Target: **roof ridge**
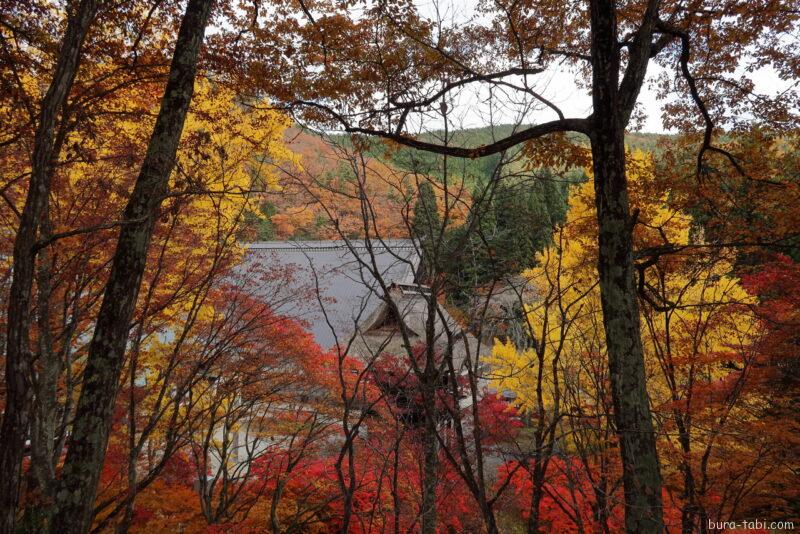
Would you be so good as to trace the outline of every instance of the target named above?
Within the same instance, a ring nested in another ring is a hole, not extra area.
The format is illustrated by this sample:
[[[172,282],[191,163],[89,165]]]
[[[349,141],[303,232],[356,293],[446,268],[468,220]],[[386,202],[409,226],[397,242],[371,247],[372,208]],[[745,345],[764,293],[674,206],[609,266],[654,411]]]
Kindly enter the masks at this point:
[[[348,243],[344,241],[267,241],[248,243],[244,244],[245,248],[257,250],[348,250],[352,249],[361,250],[367,250],[368,248],[393,249],[416,249],[414,243],[410,240],[399,239],[395,240],[374,241],[368,245],[362,242],[352,242]]]

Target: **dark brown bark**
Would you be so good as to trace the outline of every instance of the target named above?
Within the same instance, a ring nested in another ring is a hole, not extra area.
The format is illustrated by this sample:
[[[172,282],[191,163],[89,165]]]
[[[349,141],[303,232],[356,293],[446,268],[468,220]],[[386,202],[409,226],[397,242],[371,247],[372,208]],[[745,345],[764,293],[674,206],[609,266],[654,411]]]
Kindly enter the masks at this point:
[[[51,510],[56,463],[59,456],[54,449],[58,406],[57,397],[58,379],[61,374],[62,362],[61,355],[54,350],[51,328],[51,282],[53,262],[52,252],[46,248],[40,251],[37,270],[37,300],[38,344],[32,415],[30,426],[31,462],[28,474],[28,483],[25,515],[29,521],[29,526],[46,524]],[[44,237],[50,235],[49,206],[45,205],[42,216],[40,235]]]
[[[629,209],[625,164],[624,130],[629,112],[621,100],[619,88],[620,55],[617,34],[615,6],[613,0],[596,0],[591,3],[593,90],[593,124],[590,137],[592,153],[599,237],[598,270],[615,419],[622,458],[627,532],[633,534],[655,533],[663,531],[660,471],[648,398],[635,283],[632,237],[633,223]]]
[[[594,516],[602,534],[610,534],[608,507],[608,497],[607,499],[609,485],[605,475],[602,475],[600,482],[594,490],[596,502],[596,507],[594,511]]]
[[[401,514],[401,506],[399,486],[400,452],[400,447],[403,435],[398,424],[395,429],[397,435],[392,452],[393,458],[393,462],[391,484],[391,489],[393,508],[393,534],[401,534],[400,522]]]
[[[600,238],[600,251],[598,262],[602,303],[615,419],[623,462],[623,477],[626,505],[626,531],[632,533],[662,532],[663,528],[661,517],[661,479],[647,392],[643,351],[639,329],[638,305],[634,288],[633,256],[630,235],[631,221],[628,208],[622,135],[617,143],[601,132],[597,132],[592,142],[594,155],[594,168]]]
[[[118,388],[131,319],[137,299],[158,209],[166,193],[184,123],[192,97],[198,57],[213,0],[190,0],[182,21],[160,109],[141,169],[124,214],[125,221],[135,221],[122,227],[88,355],[81,393],[76,410],[75,420],[56,498],[57,511],[50,531],[62,534],[87,532],[91,525],[95,494],[109,435],[111,415]]]
[[[538,534],[541,532],[540,517],[540,509],[541,503],[544,493],[545,473],[541,463],[541,458],[537,458],[535,466],[531,475],[532,483],[532,489],[531,498],[529,506],[529,517],[527,523],[526,530],[527,534]]]
[[[691,439],[688,427],[684,424],[683,417],[676,411],[674,418],[678,432],[678,437],[684,458],[681,463],[680,468],[683,472],[684,487],[683,496],[685,503],[682,507],[681,512],[681,530],[682,534],[690,534],[695,531],[694,526],[699,507],[696,501],[696,496],[694,476],[691,464],[689,460],[691,452]]]
[[[270,503],[270,526],[272,534],[279,534],[282,532],[278,515],[278,505],[285,489],[287,481],[287,478],[282,478],[277,481],[275,490]]]
[[[425,338],[426,336],[425,364],[419,377],[422,397],[424,405],[425,419],[423,451],[422,498],[420,514],[421,518],[421,534],[435,534],[437,529],[437,522],[436,491],[438,483],[438,419],[436,402],[437,390],[440,386],[439,371],[436,361],[435,342],[435,304],[432,291],[428,305]],[[446,160],[443,169],[447,173]]]
[[[551,376],[554,381],[555,389],[552,407],[546,408],[543,384],[544,385],[545,354],[546,344],[541,342],[537,349],[537,364],[536,397],[537,402],[535,428],[533,444],[534,450],[532,457],[533,465],[528,468],[532,484],[532,492],[529,507],[529,516],[527,524],[527,534],[538,534],[541,530],[541,518],[540,509],[544,494],[544,486],[546,482],[546,474],[555,443],[555,433],[556,423],[559,419],[560,394],[558,392],[558,363],[560,348],[554,354],[551,371]],[[540,339],[544,339],[548,329],[548,318],[546,314],[541,332]],[[549,410],[552,414],[549,422],[547,415]]]
[[[423,534],[435,534],[437,529],[437,518],[436,491],[438,483],[438,448],[437,425],[435,405],[436,401],[435,392],[436,385],[423,384],[423,397],[428,406],[425,422],[423,449],[424,447],[423,470],[421,514],[421,525]]]
[[[40,221],[47,204],[51,185],[52,168],[57,156],[55,131],[59,117],[62,113],[77,72],[83,42],[98,5],[97,0],[82,0],[69,18],[50,86],[42,102],[31,161],[31,178],[14,245],[13,256],[13,278],[9,295],[6,358],[6,405],[0,433],[0,474],[0,533],[9,534],[14,531],[21,473],[22,457],[31,415],[33,369],[29,335],[30,323],[30,309],[35,268],[36,242]]]

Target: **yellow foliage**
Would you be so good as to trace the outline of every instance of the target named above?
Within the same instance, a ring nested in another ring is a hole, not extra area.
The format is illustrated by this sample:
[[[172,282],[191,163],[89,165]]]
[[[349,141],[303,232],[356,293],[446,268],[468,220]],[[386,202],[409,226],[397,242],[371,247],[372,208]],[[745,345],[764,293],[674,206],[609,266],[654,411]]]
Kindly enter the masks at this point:
[[[277,112],[241,103],[232,90],[202,79],[196,83],[195,94],[186,121],[174,171],[170,180],[171,197],[166,200],[150,251],[156,256],[164,249],[164,259],[149,260],[140,299],[151,293],[151,308],[163,306],[156,315],[149,318],[145,331],[151,332],[141,345],[137,363],[137,374],[148,381],[146,391],[138,401],[140,412],[146,414],[156,410],[165,379],[175,381],[183,366],[165,375],[170,359],[190,358],[203,352],[202,340],[195,340],[194,331],[220,322],[219,303],[208,297],[208,278],[213,270],[236,264],[244,251],[236,236],[244,211],[254,207],[259,198],[258,192],[279,188],[274,165],[293,160],[295,156],[284,146],[283,135],[291,120]],[[151,119],[122,121],[120,129],[133,143],[136,138],[146,138],[153,125]],[[138,165],[128,169],[117,165],[108,167],[124,183],[131,184]],[[77,167],[69,176],[73,185],[92,178]],[[184,327],[189,329],[177,356],[172,353]],[[164,429],[156,429],[153,438],[158,439]]]
[[[488,362],[492,367],[493,382],[498,388],[514,390],[522,409],[536,409],[540,398],[547,409],[551,406],[558,386],[563,397],[564,380],[575,380],[582,369],[605,370],[605,346],[597,266],[597,227],[593,185],[590,179],[572,188],[566,223],[555,231],[552,245],[540,255],[538,266],[523,273],[537,298],[526,306],[527,324],[539,350],[520,350],[510,341],[496,340]],[[642,305],[643,340],[650,380],[649,386],[655,405],[668,400],[668,385],[660,370],[666,353],[665,339],[669,339],[669,356],[681,383],[687,382],[686,373],[702,373],[705,380],[719,379],[728,372],[719,362],[720,354],[734,344],[743,348],[752,332],[753,321],[740,305],[752,301],[732,275],[732,266],[724,252],[698,248],[691,253],[662,255],[646,272],[647,291],[659,307],[671,308],[666,313],[646,304]],[[638,250],[667,245],[698,245],[697,238],[691,234],[691,218],[668,204],[669,192],[655,188],[651,155],[638,151],[629,154],[628,175],[632,212],[639,212],[634,232],[634,246]],[[584,396],[595,398],[592,382],[582,380],[578,388]],[[540,396],[536,389],[540,382],[543,388]]]
[[[198,229],[199,237],[214,240],[218,224],[204,224],[209,216],[232,224],[256,196],[249,193],[253,189],[266,191],[278,189],[278,179],[274,171],[274,164],[292,162],[297,158],[283,144],[283,135],[291,120],[284,115],[240,103],[231,89],[200,80],[197,85],[191,111],[187,118],[182,141],[184,149],[180,151],[177,166],[172,178],[173,189],[201,192],[191,197],[194,219],[189,221]]]

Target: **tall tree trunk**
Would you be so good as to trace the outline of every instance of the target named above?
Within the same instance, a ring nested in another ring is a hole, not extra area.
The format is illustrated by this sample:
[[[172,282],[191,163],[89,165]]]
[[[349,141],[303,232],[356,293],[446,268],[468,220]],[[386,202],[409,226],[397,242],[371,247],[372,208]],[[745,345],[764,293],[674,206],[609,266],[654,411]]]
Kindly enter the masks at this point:
[[[281,534],[281,528],[278,513],[278,507],[287,483],[288,481],[288,474],[286,479],[282,477],[277,481],[275,490],[270,501],[270,512],[269,516],[271,533],[275,534]]]
[[[402,435],[397,427],[396,430],[398,437],[395,441],[393,451],[393,466],[391,484],[391,491],[393,503],[393,528],[392,532],[395,534],[400,534],[401,503],[399,489],[400,447]]]
[[[38,358],[30,427],[31,463],[29,472],[27,493],[35,488],[36,498],[26,501],[26,509],[24,515],[28,520],[25,528],[39,530],[48,523],[52,507],[56,463],[59,456],[54,449],[56,442],[56,422],[58,414],[57,392],[58,382],[62,367],[61,355],[54,350],[51,328],[51,283],[53,259],[51,251],[46,248],[40,252],[37,271],[37,284]],[[40,225],[40,235],[46,240],[51,234],[51,227],[49,219],[49,206],[45,204]]]
[[[541,530],[541,522],[540,513],[541,503],[544,492],[545,473],[541,463],[541,458],[537,457],[532,478],[532,489],[531,500],[529,506],[529,516],[526,527],[527,534],[538,534]],[[540,447],[537,443],[537,449]]]
[[[123,217],[129,223],[122,226],[109,277],[89,350],[80,398],[77,405],[73,428],[57,494],[57,509],[51,531],[66,534],[86,532],[90,528],[95,495],[109,435],[111,415],[118,388],[128,334],[146,262],[147,252],[159,206],[168,190],[168,180],[174,165],[177,149],[192,96],[198,57],[213,0],[189,0],[180,28],[167,82],[160,109],[141,169]]]
[[[49,197],[53,163],[57,158],[55,129],[76,75],[83,42],[97,8],[98,0],[82,0],[69,18],[50,86],[42,102],[31,161],[31,178],[13,249],[13,278],[9,295],[6,347],[6,404],[0,434],[0,474],[0,534],[10,534],[14,531],[21,473],[21,464],[30,417],[33,373],[29,334],[30,324],[30,305],[35,268],[36,242],[39,223]]]
[[[129,380],[129,388],[130,394],[128,410],[128,433],[129,447],[127,471],[128,484],[127,489],[126,502],[123,516],[115,527],[115,534],[127,534],[133,521],[138,482],[137,477],[138,457],[141,451],[137,444],[135,389],[136,373],[135,356],[131,357],[131,367]],[[141,328],[137,339],[141,339]],[[138,353],[138,347],[134,350]]]
[[[437,478],[438,464],[438,446],[436,412],[435,408],[436,398],[435,391],[436,385],[425,384],[423,386],[424,401],[431,407],[426,411],[423,448],[424,447],[421,518],[422,534],[435,534],[437,525],[436,490],[438,482]]]
[[[609,485],[605,474],[602,474],[598,484],[594,485],[595,507],[593,514],[600,533],[605,534],[610,534],[610,528],[608,522],[609,517],[608,510],[608,489]]]
[[[591,2],[592,54],[593,79],[592,84],[593,108],[591,142],[599,236],[598,267],[602,308],[616,425],[622,455],[626,532],[635,534],[663,532],[661,488],[661,479],[647,392],[643,349],[641,339],[633,257],[632,232],[633,221],[630,215],[626,180],[624,134],[626,112],[620,104],[619,84],[620,50],[618,41],[614,0],[596,0]]]
[[[695,531],[694,526],[698,508],[696,500],[696,496],[694,476],[690,460],[691,448],[691,436],[689,430],[690,426],[686,424],[682,415],[676,410],[673,416],[678,432],[678,438],[683,456],[680,468],[683,473],[684,488],[683,497],[685,503],[681,510],[681,530],[682,534],[690,534]]]

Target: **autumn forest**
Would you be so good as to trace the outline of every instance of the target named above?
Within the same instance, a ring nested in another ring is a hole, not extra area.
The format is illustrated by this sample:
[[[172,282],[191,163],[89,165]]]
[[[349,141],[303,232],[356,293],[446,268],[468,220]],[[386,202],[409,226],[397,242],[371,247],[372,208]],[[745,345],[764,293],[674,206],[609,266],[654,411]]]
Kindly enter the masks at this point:
[[[521,534],[789,533],[800,524],[800,1],[778,0],[0,0],[0,533]]]

